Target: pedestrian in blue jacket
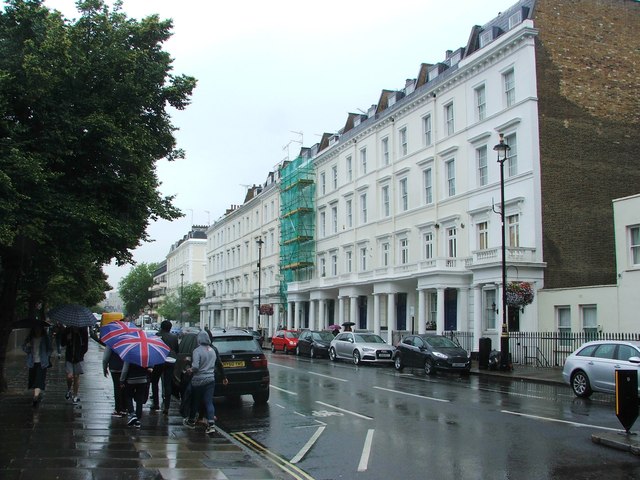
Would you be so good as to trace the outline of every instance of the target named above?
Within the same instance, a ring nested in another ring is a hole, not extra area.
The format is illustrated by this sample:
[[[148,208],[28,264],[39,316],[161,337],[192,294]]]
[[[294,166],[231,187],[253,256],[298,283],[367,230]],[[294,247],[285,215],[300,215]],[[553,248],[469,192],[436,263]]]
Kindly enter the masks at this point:
[[[35,408],[40,401],[46,385],[46,374],[47,370],[50,366],[50,356],[52,352],[51,342],[43,326],[35,326],[30,332],[22,346],[23,351],[28,355],[26,361],[29,369],[28,376],[28,389],[33,389],[33,399],[32,403]]]

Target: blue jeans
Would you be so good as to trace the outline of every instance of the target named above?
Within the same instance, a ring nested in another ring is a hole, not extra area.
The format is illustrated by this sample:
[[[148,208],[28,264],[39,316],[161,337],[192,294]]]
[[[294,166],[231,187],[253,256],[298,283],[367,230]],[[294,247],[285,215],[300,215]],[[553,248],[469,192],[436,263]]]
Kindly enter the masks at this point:
[[[206,413],[206,418],[210,424],[214,423],[215,411],[213,401],[215,382],[211,382],[203,385],[192,385],[191,400],[191,408],[189,418],[190,421],[194,421],[197,413],[199,412],[201,403],[204,402]]]

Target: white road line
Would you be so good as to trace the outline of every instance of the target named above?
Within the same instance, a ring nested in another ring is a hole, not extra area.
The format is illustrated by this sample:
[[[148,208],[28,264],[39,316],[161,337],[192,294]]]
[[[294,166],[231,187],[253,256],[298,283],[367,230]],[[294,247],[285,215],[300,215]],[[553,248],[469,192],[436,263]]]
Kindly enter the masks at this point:
[[[338,381],[347,382],[348,382],[348,380],[331,376],[329,375],[321,374],[309,371],[307,372],[309,374],[327,378]]]
[[[294,464],[299,462],[313,446],[326,427],[322,426],[323,427],[319,427],[309,440],[303,447],[290,461],[290,463]]]
[[[320,401],[316,401],[316,403],[323,405],[330,408],[350,414],[355,416],[361,418],[368,420],[373,420],[373,418],[354,412],[329,404]]]
[[[298,393],[296,392],[290,391],[277,387],[272,384],[271,383],[270,387],[282,392],[287,393],[293,395],[298,395]]]
[[[369,458],[370,456],[373,436],[374,432],[374,429],[369,429],[366,436],[364,445],[357,471],[362,472],[367,470]]]
[[[269,364],[269,366],[275,366],[287,369],[294,369],[294,367],[289,366],[280,364],[273,362],[270,361]]]
[[[375,386],[372,388],[394,393],[425,399],[435,401],[447,403],[450,403],[450,400],[436,398],[427,396],[409,393],[391,389],[384,388],[382,387]]]
[[[533,415],[505,410],[500,411],[504,413],[517,416],[520,416],[533,419],[566,424],[578,427],[584,427],[593,428],[610,431],[618,432],[622,432],[622,430],[613,428],[581,423],[563,420]]]

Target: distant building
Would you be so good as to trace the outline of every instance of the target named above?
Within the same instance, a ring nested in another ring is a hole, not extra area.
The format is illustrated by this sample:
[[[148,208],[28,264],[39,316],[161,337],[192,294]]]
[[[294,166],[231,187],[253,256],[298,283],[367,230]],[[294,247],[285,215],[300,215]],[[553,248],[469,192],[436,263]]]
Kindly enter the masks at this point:
[[[159,322],[165,319],[158,313],[158,308],[162,305],[165,300],[167,291],[167,263],[166,259],[161,262],[153,273],[153,281],[152,285],[149,289],[150,293],[149,304],[149,315],[151,316]]]

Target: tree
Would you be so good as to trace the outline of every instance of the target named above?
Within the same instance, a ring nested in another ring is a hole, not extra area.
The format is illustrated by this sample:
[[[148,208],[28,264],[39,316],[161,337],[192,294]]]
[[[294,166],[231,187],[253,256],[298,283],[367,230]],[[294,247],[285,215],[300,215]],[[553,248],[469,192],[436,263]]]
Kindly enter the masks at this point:
[[[184,156],[176,147],[173,128],[167,108],[184,109],[197,82],[192,77],[172,75],[172,58],[161,48],[171,35],[172,23],[152,15],[140,21],[126,17],[117,1],[112,10],[101,0],[78,1],[80,17],[72,22],[43,6],[41,0],[8,0],[0,17],[0,223],[0,391],[5,390],[4,363],[11,322],[19,312],[34,312],[38,304],[42,313],[60,300],[96,304],[95,293],[105,286],[105,278],[97,273],[114,258],[119,265],[132,262],[131,250],[148,240],[146,230],[150,221],[160,218],[171,220],[183,215],[172,204],[173,197],[160,197],[155,165],[160,159],[175,160]],[[55,293],[59,284],[72,285],[64,299]]]
[[[136,315],[148,305],[148,301],[150,297],[150,292],[149,288],[153,285],[153,274],[157,267],[156,263],[147,264],[141,263],[134,267],[119,283],[118,292],[123,302],[126,315]]]
[[[205,290],[203,285],[198,282],[193,284],[186,284],[174,290],[168,294],[163,303],[158,309],[158,313],[166,319],[175,320],[193,323],[199,322],[200,314],[200,308],[199,303],[205,295]]]

